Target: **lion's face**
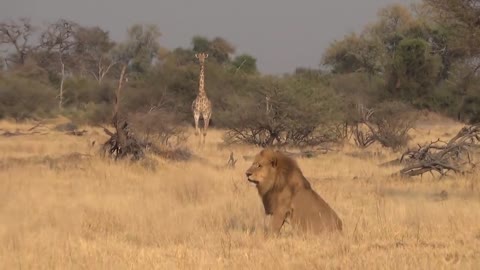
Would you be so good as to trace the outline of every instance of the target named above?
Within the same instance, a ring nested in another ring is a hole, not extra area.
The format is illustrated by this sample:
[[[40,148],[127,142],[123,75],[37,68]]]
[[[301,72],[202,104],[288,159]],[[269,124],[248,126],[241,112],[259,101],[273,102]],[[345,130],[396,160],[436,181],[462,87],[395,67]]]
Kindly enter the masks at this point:
[[[246,172],[247,179],[248,181],[265,190],[270,189],[274,183],[277,163],[277,159],[274,151],[266,149],[261,151],[255,158],[250,168]]]

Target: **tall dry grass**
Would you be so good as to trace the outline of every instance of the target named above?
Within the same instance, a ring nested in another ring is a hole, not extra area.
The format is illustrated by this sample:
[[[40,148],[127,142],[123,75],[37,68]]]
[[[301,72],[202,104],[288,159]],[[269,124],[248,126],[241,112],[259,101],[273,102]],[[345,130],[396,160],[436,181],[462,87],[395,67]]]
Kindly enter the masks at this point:
[[[408,180],[396,179],[388,176],[400,168],[381,168],[376,165],[393,158],[397,155],[382,149],[368,150],[382,155],[368,155],[347,145],[343,149],[312,159],[298,159],[300,166],[314,187],[338,213],[344,224],[343,235],[314,237],[296,234],[287,226],[279,238],[263,238],[263,228],[266,223],[261,202],[255,189],[247,183],[243,173],[250,163],[241,156],[255,154],[259,149],[251,147],[219,147],[222,131],[209,131],[206,148],[198,150],[195,137],[190,138],[189,144],[196,154],[207,160],[175,163],[161,160],[132,164],[125,162],[114,163],[96,157],[85,159],[78,155],[68,155],[73,152],[94,154],[90,141],[102,142],[105,138],[100,131],[90,128],[88,137],[75,137],[53,132],[49,134],[0,138],[0,269],[332,269],[480,269],[480,182],[477,175],[437,180],[429,176]],[[412,143],[451,137],[461,126],[453,123],[447,126],[427,126],[414,130]],[[238,159],[235,169],[223,169],[231,150]],[[0,129],[25,129],[31,126],[0,122]],[[438,195],[444,189],[449,197],[443,201]]]

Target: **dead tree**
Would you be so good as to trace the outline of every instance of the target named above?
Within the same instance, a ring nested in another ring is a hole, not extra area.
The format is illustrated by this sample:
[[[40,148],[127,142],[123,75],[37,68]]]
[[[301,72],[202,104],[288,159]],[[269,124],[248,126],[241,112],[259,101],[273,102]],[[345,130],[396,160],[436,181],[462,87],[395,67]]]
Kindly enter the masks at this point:
[[[143,158],[145,154],[145,150],[150,149],[157,153],[153,148],[155,148],[153,144],[140,140],[136,137],[130,124],[128,123],[126,115],[120,114],[120,103],[121,91],[125,82],[127,82],[126,76],[127,66],[139,56],[153,56],[158,49],[158,45],[155,40],[160,34],[154,25],[146,28],[140,25],[136,25],[128,30],[128,40],[124,43],[119,44],[114,51],[113,61],[118,62],[121,68],[118,86],[115,92],[114,104],[112,121],[115,131],[108,141],[104,143],[104,150],[116,159],[131,156],[133,160],[137,160]]]
[[[355,122],[352,126],[352,133],[356,145],[361,148],[366,148],[375,142],[376,140],[374,133],[373,134],[374,129],[370,123],[369,124],[370,118],[374,113],[374,109],[369,109],[362,105],[358,105],[358,111],[360,120]],[[368,127],[366,131],[361,129],[362,124]]]
[[[464,173],[468,171],[467,167],[475,167],[474,157],[475,151],[479,148],[480,136],[480,125],[465,126],[451,139],[447,142],[437,140],[424,145],[418,145],[418,149],[414,150],[409,150],[404,153],[400,159],[400,162],[407,166],[400,170],[400,175],[405,176],[413,176],[422,175],[427,172],[431,173],[436,172],[442,176],[446,176],[448,172],[452,171],[455,173]]]
[[[127,121],[121,117],[119,112],[120,104],[119,105],[121,90],[124,87],[127,64],[123,64],[121,71],[118,86],[115,92],[114,106],[112,124],[115,129],[115,133],[113,133],[104,128],[104,131],[111,136],[104,144],[102,148],[103,152],[114,158],[115,160],[124,158],[130,155],[132,160],[138,160],[144,157],[144,150],[147,146],[147,144],[139,142],[135,137]]]
[[[22,66],[25,62],[27,57],[30,53],[38,48],[38,45],[32,45],[31,38],[36,32],[36,28],[33,26],[28,18],[21,18],[16,21],[12,20],[4,21],[0,22],[0,44],[7,44],[11,46],[15,50],[15,55],[5,58],[4,60],[8,67],[9,63],[7,62],[13,62]]]

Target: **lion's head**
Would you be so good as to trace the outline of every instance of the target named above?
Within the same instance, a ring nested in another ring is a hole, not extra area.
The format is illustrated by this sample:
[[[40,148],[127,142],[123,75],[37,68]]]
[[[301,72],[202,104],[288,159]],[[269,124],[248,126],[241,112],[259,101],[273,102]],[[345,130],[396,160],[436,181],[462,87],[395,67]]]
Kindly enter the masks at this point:
[[[245,173],[249,182],[255,184],[261,196],[273,188],[281,190],[287,183],[288,179],[292,172],[298,168],[294,160],[277,151],[267,148],[266,148],[256,155],[249,169]]]
[[[270,149],[265,149],[256,155],[252,164],[246,172],[247,180],[257,186],[257,188],[264,190],[270,190],[274,186],[277,175],[278,159],[278,153]]]
[[[246,172],[246,175],[249,182],[255,184],[261,195],[262,195],[274,188],[280,190],[288,184],[295,189],[298,187],[309,186],[309,183],[305,179],[295,160],[287,156],[281,152],[267,148],[262,150],[256,155],[252,164]]]

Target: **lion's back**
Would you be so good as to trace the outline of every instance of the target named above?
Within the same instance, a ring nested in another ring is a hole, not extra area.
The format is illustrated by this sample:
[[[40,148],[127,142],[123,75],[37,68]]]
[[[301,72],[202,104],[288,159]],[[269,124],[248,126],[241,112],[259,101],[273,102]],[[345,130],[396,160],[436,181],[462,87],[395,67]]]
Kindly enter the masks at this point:
[[[308,230],[313,230],[314,232],[331,231],[336,231],[334,230],[342,231],[342,222],[336,213],[320,195],[313,190],[308,188],[309,189],[302,189],[295,194],[292,199],[292,210],[293,208],[292,222],[296,225]]]

